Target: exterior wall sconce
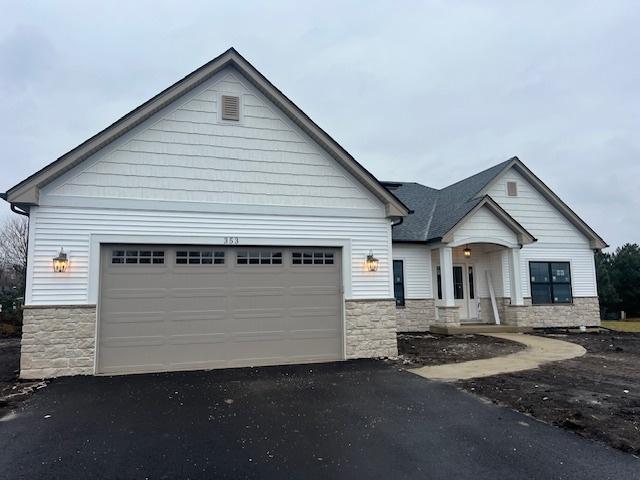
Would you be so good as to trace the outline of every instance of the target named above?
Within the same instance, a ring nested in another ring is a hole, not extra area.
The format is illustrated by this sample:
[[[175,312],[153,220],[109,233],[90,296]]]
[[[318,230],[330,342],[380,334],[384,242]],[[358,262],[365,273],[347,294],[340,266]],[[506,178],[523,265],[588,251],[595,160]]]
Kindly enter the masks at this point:
[[[375,257],[374,256],[372,251],[371,250],[367,256],[366,261],[367,270],[371,272],[374,272],[378,270],[379,262],[379,260]]]
[[[471,257],[471,250],[468,246],[464,248],[463,253],[465,258],[467,258]]]
[[[69,265],[69,261],[66,253],[65,253],[62,248],[57,256],[53,258],[53,269],[55,273],[63,273],[67,271]]]

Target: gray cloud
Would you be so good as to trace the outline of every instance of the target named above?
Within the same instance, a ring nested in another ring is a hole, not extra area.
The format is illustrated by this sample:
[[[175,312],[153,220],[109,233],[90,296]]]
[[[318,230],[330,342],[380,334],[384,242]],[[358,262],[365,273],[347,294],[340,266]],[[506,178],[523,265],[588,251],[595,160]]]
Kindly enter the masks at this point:
[[[636,27],[640,18],[638,2],[512,2],[496,1],[479,2],[297,2],[250,2],[226,5],[212,2],[23,2],[4,2],[0,22],[0,113],[3,174],[0,189],[6,189],[64,153],[151,96],[232,45],[236,48],[379,178],[418,181],[438,188],[516,154],[613,245],[640,240],[640,197],[636,183],[640,175],[640,90],[640,34]]]

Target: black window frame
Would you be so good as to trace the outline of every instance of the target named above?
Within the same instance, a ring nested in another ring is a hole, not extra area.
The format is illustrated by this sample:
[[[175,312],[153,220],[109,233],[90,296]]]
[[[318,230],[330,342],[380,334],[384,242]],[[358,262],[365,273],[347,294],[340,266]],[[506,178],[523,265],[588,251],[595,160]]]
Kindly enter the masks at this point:
[[[529,261],[529,272],[530,290],[532,305],[573,305],[573,293],[572,282],[571,263],[568,261]],[[553,264],[557,265],[559,264],[566,265],[568,272],[569,282],[554,280],[553,273]],[[534,296],[534,285],[543,285],[549,287],[550,302],[544,301],[537,301]],[[535,280],[531,273],[532,271],[532,265],[546,265],[546,268],[548,276],[548,281],[543,281]],[[554,286],[561,286],[569,285],[569,301],[555,301],[556,296],[554,290]]]
[[[405,294],[404,267],[404,261],[400,259],[393,259],[393,278],[394,296],[396,304],[396,307],[404,307],[406,299]],[[400,281],[396,281],[396,265],[400,265]],[[401,291],[401,296],[397,294]]]

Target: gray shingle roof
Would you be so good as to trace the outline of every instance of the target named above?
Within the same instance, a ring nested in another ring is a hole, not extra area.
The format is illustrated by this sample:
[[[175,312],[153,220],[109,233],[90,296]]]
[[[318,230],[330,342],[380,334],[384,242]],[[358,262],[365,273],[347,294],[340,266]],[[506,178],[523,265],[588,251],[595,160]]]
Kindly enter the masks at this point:
[[[479,173],[439,190],[416,183],[388,182],[382,182],[386,187],[414,212],[403,219],[403,223],[393,228],[393,241],[418,242],[434,241],[441,238],[483,199],[477,195],[512,162],[512,158]]]

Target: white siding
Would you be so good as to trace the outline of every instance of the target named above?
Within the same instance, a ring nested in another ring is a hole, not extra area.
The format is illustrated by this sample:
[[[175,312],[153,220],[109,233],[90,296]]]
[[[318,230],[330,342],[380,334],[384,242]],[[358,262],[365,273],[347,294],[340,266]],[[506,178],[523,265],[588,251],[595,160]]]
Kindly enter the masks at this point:
[[[530,294],[529,261],[568,261],[570,265],[572,280],[571,280],[573,295],[575,297],[592,297],[597,295],[597,288],[594,255],[592,251],[588,248],[574,247],[572,248],[564,246],[558,247],[548,247],[531,245],[523,247],[521,254],[521,264],[523,296],[528,298]]]
[[[338,164],[329,154],[316,144],[265,98],[234,69],[229,68],[163,110],[142,125],[96,154],[42,190],[40,205],[83,205],[85,199],[137,200],[171,202],[187,202],[205,207],[211,204],[226,205],[323,208],[366,210],[382,210],[382,204]],[[241,122],[222,121],[218,113],[218,99],[222,92],[241,96]],[[64,203],[63,199],[76,199],[75,203]]]
[[[475,238],[492,238],[497,240],[501,240],[509,244],[517,244],[517,238],[514,232],[510,229],[487,208],[483,206],[461,224],[454,229],[453,236],[453,243],[459,244],[467,240],[471,241]]]
[[[589,297],[597,295],[594,257],[587,238],[581,233],[532,186],[515,169],[510,169],[499,177],[486,191],[496,202],[537,238],[537,242],[523,247],[521,253],[521,272],[523,291],[523,296],[530,297],[529,261],[568,261],[571,265],[573,296],[578,297]],[[513,197],[507,196],[506,181],[517,181],[518,196]],[[505,283],[508,287],[509,264],[507,260],[503,264],[503,274],[506,278]]]
[[[370,219],[293,216],[215,214],[203,212],[170,212],[54,207],[33,207],[32,224],[32,243],[30,247],[30,267],[27,300],[27,304],[81,304],[92,303],[96,300],[91,298],[90,269],[98,268],[99,259],[94,257],[91,250],[91,235],[121,236],[134,244],[136,236],[157,236],[165,243],[172,243],[172,237],[202,237],[202,243],[222,244],[224,236],[237,236],[242,245],[243,239],[272,239],[276,246],[279,239],[304,239],[322,245],[325,239],[344,239],[351,249],[351,271],[346,272],[351,284],[351,295],[347,294],[347,298],[393,298],[389,264],[391,249],[389,221],[384,218]],[[70,271],[61,275],[52,272],[51,260],[61,247],[69,253]],[[379,271],[375,272],[365,271],[365,258],[370,249],[380,261]]]
[[[393,260],[403,260],[404,274],[405,298],[410,299],[420,299],[433,298],[431,279],[431,252],[426,246],[401,244],[397,243],[393,245]]]
[[[588,239],[580,232],[552,205],[514,169],[510,169],[493,182],[486,192],[491,197],[526,229],[537,238],[539,244],[564,244],[589,246]],[[518,195],[514,197],[507,196],[505,184],[509,181],[515,181],[517,185]]]

